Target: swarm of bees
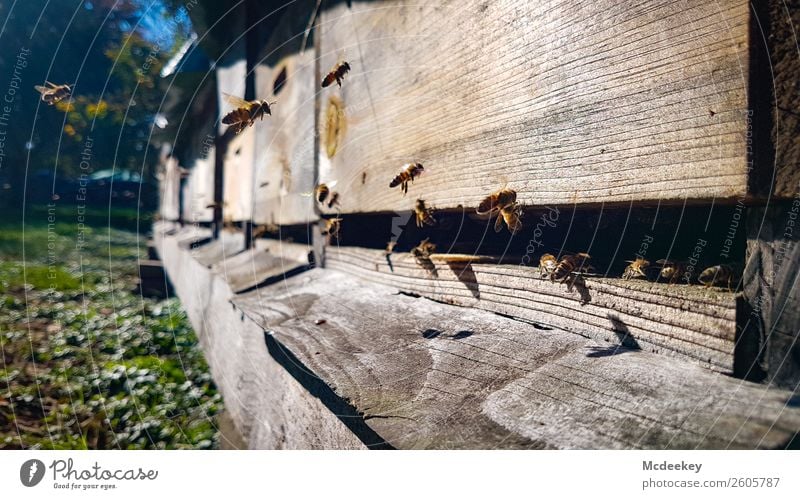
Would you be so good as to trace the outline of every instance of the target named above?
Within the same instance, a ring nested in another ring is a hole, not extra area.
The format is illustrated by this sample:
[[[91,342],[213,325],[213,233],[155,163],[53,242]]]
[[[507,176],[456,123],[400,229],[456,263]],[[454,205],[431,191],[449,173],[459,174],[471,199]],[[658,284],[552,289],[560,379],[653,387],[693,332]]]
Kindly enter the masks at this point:
[[[227,102],[236,107],[222,118],[222,123],[230,126],[237,135],[248,127],[253,125],[257,119],[261,118],[263,120],[264,115],[271,115],[271,107],[276,103],[262,100],[247,101],[238,97],[228,94],[224,94]]]
[[[504,222],[511,234],[516,234],[522,227],[522,208],[516,200],[516,192],[508,188],[504,188],[491,194],[481,201],[476,210],[476,214],[493,216],[496,212],[497,216],[494,226],[495,232],[501,232]]]
[[[393,179],[390,183],[388,187],[393,188],[399,185],[404,195],[408,192],[408,183],[413,182],[414,178],[419,177],[424,172],[424,168],[421,163],[415,162],[417,163],[411,163],[404,165],[402,169]]]
[[[62,100],[71,96],[71,89],[72,85],[67,84],[57,85],[46,80],[45,86],[37,85],[33,87],[41,94],[41,100],[49,105],[54,105]]]
[[[348,62],[342,61],[337,63],[321,82],[321,86],[324,88],[329,86],[335,81],[340,88],[345,74],[350,71],[351,68]]]

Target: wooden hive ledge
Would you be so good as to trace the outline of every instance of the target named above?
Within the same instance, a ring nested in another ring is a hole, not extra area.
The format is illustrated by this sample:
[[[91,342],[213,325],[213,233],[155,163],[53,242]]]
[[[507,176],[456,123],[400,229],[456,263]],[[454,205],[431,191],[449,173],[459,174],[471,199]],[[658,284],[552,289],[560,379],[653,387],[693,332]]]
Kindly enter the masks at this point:
[[[276,446],[280,435],[292,434],[294,447],[329,447],[388,446],[402,448],[775,448],[788,446],[800,428],[800,409],[788,403],[792,393],[724,376],[687,361],[603,343],[554,327],[548,329],[477,309],[466,309],[397,293],[397,289],[331,269],[313,269],[247,293],[234,294],[222,276],[194,259],[189,251],[174,242],[180,235],[162,235],[162,257],[198,333],[235,423],[252,447]]]

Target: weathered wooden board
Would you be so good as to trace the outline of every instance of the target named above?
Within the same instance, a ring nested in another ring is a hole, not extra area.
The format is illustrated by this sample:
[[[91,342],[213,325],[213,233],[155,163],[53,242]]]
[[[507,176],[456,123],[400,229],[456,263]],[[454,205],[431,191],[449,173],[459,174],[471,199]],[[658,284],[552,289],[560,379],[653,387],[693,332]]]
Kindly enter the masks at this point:
[[[226,411],[246,441],[249,448],[274,449],[364,448],[364,444],[322,401],[294,379],[270,354],[265,343],[263,329],[249,320],[244,320],[241,312],[233,309],[229,301],[232,293],[224,281],[178,246],[176,236],[155,238],[160,255],[203,347],[216,384],[224,398]]]
[[[567,286],[540,279],[539,268],[485,263],[447,263],[444,255],[433,255],[431,260],[420,263],[409,253],[395,253],[388,257],[382,251],[351,247],[329,247],[326,252],[326,267],[356,275],[366,280],[391,286],[401,291],[418,294],[445,303],[478,308],[548,325],[614,344],[623,343],[649,351],[687,356],[714,367],[729,372],[733,370],[733,357],[736,338],[736,300],[732,293],[706,289],[702,287],[587,277],[582,285],[569,290]]]
[[[747,193],[747,115],[749,2],[744,0],[690,1],[677,6],[670,0],[606,2],[508,1],[381,2],[342,2],[322,14],[320,25],[321,65],[323,75],[343,55],[353,67],[340,90],[335,85],[320,92],[320,177],[338,180],[343,212],[408,210],[418,197],[439,208],[475,207],[484,196],[507,183],[526,205],[735,198]],[[337,97],[342,101],[345,124],[335,156],[328,156],[325,141],[329,99]],[[387,186],[403,163],[420,160],[426,171],[405,196]]]
[[[393,287],[367,283],[350,275],[327,269],[313,269],[276,285],[232,298],[233,304],[269,332],[308,369],[361,412],[366,423],[395,448],[769,448],[786,446],[800,426],[800,409],[786,405],[792,394],[723,376],[692,363],[597,342],[559,329],[548,330],[476,309],[459,308],[397,293]]]
[[[234,293],[238,293],[258,286],[276,282],[288,276],[308,268],[310,247],[305,245],[289,243],[278,240],[257,239],[255,243],[255,247],[224,260],[212,266],[212,271],[222,276]]]
[[[775,116],[770,138],[775,150],[775,182],[774,197],[795,198],[800,194],[800,127],[800,88],[797,83],[800,79],[800,51],[798,47],[798,26],[800,26],[800,0],[770,0],[762,4],[768,4],[766,18],[759,17],[758,29],[764,29],[769,33],[767,54],[759,54],[769,63],[763,65],[764,69],[763,73],[758,75],[761,80],[757,90],[768,95],[774,92],[774,102],[768,102],[760,112]],[[773,165],[768,165],[771,172]]]
[[[191,167],[189,176],[183,187],[184,191],[182,200],[183,220],[188,223],[210,222],[214,220],[213,216],[214,190],[214,172],[215,150],[212,146],[206,156],[196,159]]]
[[[255,132],[251,127],[233,138],[227,145],[224,164],[224,175],[223,220],[227,222],[238,222],[252,220],[253,204],[253,197],[255,137]]]
[[[255,70],[257,98],[276,102],[271,117],[256,125],[256,151],[255,222],[260,224],[269,223],[284,225],[304,224],[316,219],[312,197],[303,194],[311,193],[315,185],[314,154],[315,148],[315,62],[313,42],[308,42],[305,50],[301,51],[303,35],[315,2],[304,0],[291,4],[262,52]]]
[[[180,203],[181,175],[180,167],[175,157],[168,157],[161,163],[162,167],[160,171],[159,192],[160,196],[159,203],[159,214],[163,220],[175,221],[179,220],[181,208]]]
[[[193,250],[191,255],[200,263],[208,267],[223,261],[236,255],[245,249],[245,244],[244,233],[237,231],[223,230],[219,232],[219,237]]]
[[[800,382],[800,288],[797,283],[800,276],[800,247],[796,235],[800,230],[800,198],[792,202],[766,208],[750,208],[747,219],[748,239],[748,260],[744,282],[745,296],[748,306],[740,320],[742,330],[756,334],[761,344],[758,361],[747,367],[753,377],[764,376],[768,382],[796,390]]]

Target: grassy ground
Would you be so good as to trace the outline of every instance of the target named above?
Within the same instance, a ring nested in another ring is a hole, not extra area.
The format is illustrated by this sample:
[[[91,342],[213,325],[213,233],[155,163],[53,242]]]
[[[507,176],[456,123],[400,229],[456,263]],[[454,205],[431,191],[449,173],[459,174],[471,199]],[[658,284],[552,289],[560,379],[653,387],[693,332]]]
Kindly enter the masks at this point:
[[[185,314],[175,299],[159,301],[142,297],[134,292],[138,257],[144,250],[144,238],[131,231],[107,228],[108,212],[80,218],[75,207],[65,207],[49,212],[44,207],[27,214],[23,228],[21,215],[2,217],[11,222],[0,222],[0,449],[35,448],[57,449],[92,448],[216,448],[219,439],[213,417],[223,407]],[[135,213],[114,214],[116,223],[135,228]]]

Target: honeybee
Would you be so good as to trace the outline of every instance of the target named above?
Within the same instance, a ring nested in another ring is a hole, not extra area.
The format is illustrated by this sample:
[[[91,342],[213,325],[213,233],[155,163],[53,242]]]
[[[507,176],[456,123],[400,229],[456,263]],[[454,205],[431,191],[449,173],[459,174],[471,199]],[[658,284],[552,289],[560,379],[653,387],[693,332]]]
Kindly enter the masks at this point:
[[[634,261],[626,260],[629,264],[625,269],[622,276],[622,279],[629,280],[634,279],[647,278],[646,271],[650,263],[649,261],[644,259],[638,256]]]
[[[330,72],[326,75],[321,84],[322,88],[327,87],[335,81],[340,88],[344,75],[352,69],[347,61],[343,61],[336,64]]]
[[[522,208],[516,200],[516,193],[513,189],[504,188],[491,194],[481,201],[475,211],[481,215],[498,213],[494,228],[495,232],[501,232],[504,221],[511,234],[516,234],[522,227],[521,219],[522,215]]]
[[[253,125],[258,118],[263,119],[264,115],[271,115],[271,106],[276,103],[265,100],[260,100],[248,101],[232,95],[224,93],[225,98],[227,102],[236,107],[222,118],[222,124],[230,125],[236,134],[240,133],[246,128]]]
[[[686,271],[686,265],[682,262],[660,259],[656,263],[662,266],[660,273],[660,277],[666,279],[668,283],[673,284],[679,281],[684,275]]]
[[[330,189],[328,185],[324,183],[319,183],[321,184],[317,185],[314,191],[314,196],[316,200],[319,204],[323,204],[328,197],[330,193]]]
[[[394,178],[390,183],[388,187],[393,188],[400,185],[404,196],[408,190],[408,183],[413,182],[414,178],[420,176],[424,171],[424,166],[420,163],[410,163],[403,166],[403,169]]]
[[[423,225],[429,225],[431,226],[436,224],[436,221],[433,216],[433,209],[426,206],[424,200],[418,199],[415,205],[414,210],[416,217],[416,223],[417,227],[423,227]]]
[[[338,206],[339,204],[339,193],[337,192],[332,192],[327,207],[332,210],[333,206]]]
[[[322,235],[326,235],[329,243],[333,239],[338,239],[341,230],[341,226],[342,218],[335,218],[325,219],[325,226],[322,231]]]
[[[58,85],[46,81],[46,86],[37,85],[33,87],[41,94],[41,100],[45,102],[49,105],[54,105],[62,100],[71,96],[71,85],[66,84]]]
[[[721,287],[726,286],[729,291],[731,291],[734,278],[734,270],[728,265],[721,264],[707,268],[698,276],[698,281],[707,287],[717,286]]]
[[[436,247],[434,243],[429,242],[429,238],[427,238],[422,241],[416,247],[412,248],[411,253],[416,259],[421,260],[429,260],[430,255],[435,251]]]
[[[561,283],[565,283],[573,272],[580,272],[589,268],[588,261],[592,257],[586,253],[579,253],[575,255],[566,255],[561,258],[556,267],[550,274],[550,279],[552,283],[559,279]]]
[[[252,235],[252,239],[258,238],[266,234],[276,234],[280,233],[280,227],[273,223],[268,223],[264,225],[259,225],[253,230]]]
[[[540,258],[539,265],[540,277],[543,279],[552,274],[555,270],[557,268],[558,262],[555,256],[549,253],[544,253]]]

